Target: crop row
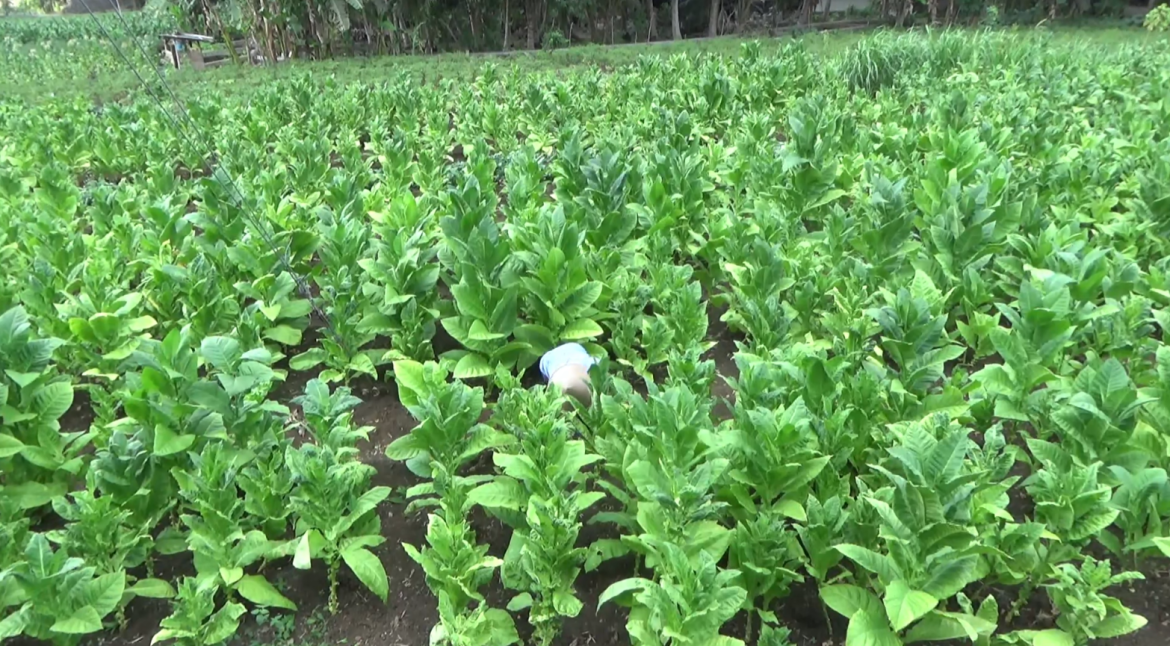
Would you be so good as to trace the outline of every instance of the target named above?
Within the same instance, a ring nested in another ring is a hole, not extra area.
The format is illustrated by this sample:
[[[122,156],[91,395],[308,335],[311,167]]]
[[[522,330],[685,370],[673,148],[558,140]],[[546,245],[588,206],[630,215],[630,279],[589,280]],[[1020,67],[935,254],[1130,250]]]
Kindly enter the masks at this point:
[[[983,645],[1067,646],[1130,633],[1147,623],[1109,593],[1170,551],[1170,351],[1162,343],[1170,295],[1165,237],[1170,219],[1166,51],[1069,49],[998,35],[946,34],[931,40],[879,37],[828,61],[790,45],[773,54],[749,44],[738,58],[648,58],[624,69],[535,76],[489,66],[473,81],[343,87],[306,78],[259,88],[245,99],[218,96],[189,102],[191,121],[172,122],[145,98],[96,109],[83,103],[0,104],[0,127],[14,134],[0,150],[0,537],[0,639],[22,634],[67,645],[133,613],[135,596],[174,599],[156,639],[207,645],[230,638],[250,606],[296,609],[270,576],[277,566],[326,571],[332,613],[348,574],[385,601],[391,588],[381,556],[402,548],[419,564],[440,608],[433,644],[505,646],[521,639],[514,618],[525,612],[534,644],[556,643],[563,620],[585,611],[574,584],[612,558],[637,564],[598,600],[629,607],[627,630],[634,645],[786,643],[776,610],[797,583],[814,582],[828,611],[847,618],[847,644],[891,645],[957,639]],[[403,495],[428,516],[426,545],[386,545],[379,511],[391,496],[357,449],[375,429],[355,424],[351,383],[390,378],[417,425],[385,449],[419,479]],[[568,409],[560,394],[526,381],[543,352],[573,340],[598,355],[592,406]],[[513,530],[505,555],[478,543],[471,515],[478,506]],[[1041,596],[1056,610],[1053,622],[1021,626],[1024,605]],[[189,559],[190,573],[173,581],[155,575],[161,557]],[[506,608],[490,608],[482,590],[496,577],[513,594]],[[313,376],[294,400],[281,402],[281,383],[297,372]],[[586,543],[584,523],[606,527],[605,537]],[[747,616],[743,638],[725,635],[740,613]]]

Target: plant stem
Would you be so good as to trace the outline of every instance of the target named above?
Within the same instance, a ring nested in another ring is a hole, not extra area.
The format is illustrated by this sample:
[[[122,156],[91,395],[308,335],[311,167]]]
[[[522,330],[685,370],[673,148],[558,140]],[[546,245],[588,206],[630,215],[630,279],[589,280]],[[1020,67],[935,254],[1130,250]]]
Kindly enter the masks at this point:
[[[753,608],[749,607],[746,619],[745,639],[744,640],[745,644],[748,644],[752,642],[753,612]]]
[[[1039,563],[1025,582],[1007,617],[1007,622],[1010,622],[1016,618],[1019,612],[1035,590],[1038,578],[1043,576],[1048,568],[1048,564],[1051,552],[1051,546],[1044,548],[1044,553]]]
[[[339,609],[339,604],[337,596],[337,577],[339,564],[335,562],[331,562],[329,566],[329,584],[330,588],[328,606],[329,611],[331,615],[335,615]]]

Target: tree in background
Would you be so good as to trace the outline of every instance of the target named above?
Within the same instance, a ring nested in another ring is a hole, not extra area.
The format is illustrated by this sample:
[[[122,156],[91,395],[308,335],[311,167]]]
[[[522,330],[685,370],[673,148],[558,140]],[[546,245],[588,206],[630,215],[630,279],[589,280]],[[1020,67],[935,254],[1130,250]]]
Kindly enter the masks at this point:
[[[697,35],[714,36],[751,29],[753,16],[764,18],[761,25],[806,24],[830,15],[830,0],[147,0],[146,14],[165,17],[170,26],[176,21],[185,29],[227,38],[252,36],[267,60],[365,54],[422,54],[443,51],[492,51],[549,48],[580,42],[601,43],[637,42],[669,37],[674,40]],[[869,17],[899,26],[912,20],[912,9],[921,7],[921,19],[937,25],[985,23],[990,5],[996,7],[997,23],[1035,24],[1046,18],[1111,15],[1125,9],[1120,0],[973,0],[870,0]],[[84,12],[79,0],[0,0],[4,13],[55,11],[68,1],[65,12]],[[141,0],[85,0],[95,10],[136,7]]]

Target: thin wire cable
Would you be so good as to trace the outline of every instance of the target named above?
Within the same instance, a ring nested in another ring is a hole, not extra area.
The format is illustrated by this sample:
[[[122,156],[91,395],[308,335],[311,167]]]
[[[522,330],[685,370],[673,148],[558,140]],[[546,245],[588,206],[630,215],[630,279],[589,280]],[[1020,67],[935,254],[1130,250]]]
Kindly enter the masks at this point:
[[[292,267],[283,250],[276,245],[264,226],[257,220],[250,216],[243,193],[226,167],[228,160],[219,154],[224,163],[217,167],[233,191],[238,202],[235,206],[246,219],[272,253],[276,256],[284,271],[288,273],[296,283],[301,296],[305,298],[339,346],[346,347],[335,330],[328,315],[317,305],[306,282]],[[80,0],[87,13],[116,52],[164,114],[168,116],[175,129],[194,150],[200,148],[158,96],[151,90],[148,84],[89,6],[87,0]],[[141,44],[135,38],[119,7],[116,13],[128,38],[134,43],[171,97],[187,124],[201,136],[202,146],[209,156],[217,153],[214,143],[190,116],[186,108]]]

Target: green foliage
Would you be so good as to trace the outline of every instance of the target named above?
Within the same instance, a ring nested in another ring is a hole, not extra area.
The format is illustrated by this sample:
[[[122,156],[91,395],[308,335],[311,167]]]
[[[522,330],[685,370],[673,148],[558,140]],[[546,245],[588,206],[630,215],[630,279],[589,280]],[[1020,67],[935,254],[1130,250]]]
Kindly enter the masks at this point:
[[[1134,614],[1117,599],[1103,593],[1107,588],[1130,581],[1142,579],[1142,574],[1135,572],[1126,572],[1114,575],[1109,564],[1087,556],[1079,568],[1069,564],[1063,564],[1058,568],[1056,581],[1045,586],[1054,607],[1060,614],[1057,623],[1060,630],[1053,632],[1062,633],[1074,644],[1086,644],[1095,639],[1106,639],[1126,635],[1140,629],[1147,623],[1145,619]]]
[[[620,569],[604,600],[626,604],[634,644],[784,645],[779,609],[811,579],[849,646],[948,641],[990,645],[1070,646],[1139,629],[1143,621],[1107,594],[1112,584],[1146,585],[1084,556],[1106,550],[1128,569],[1159,568],[1170,551],[1170,349],[1170,246],[1165,48],[1128,43],[1107,48],[1050,34],[953,32],[870,36],[839,55],[816,59],[807,43],[753,43],[735,55],[649,56],[626,65],[527,74],[516,57],[449,78],[447,58],[427,57],[427,82],[371,59],[361,79],[276,66],[273,77],[204,71],[199,82],[232,92],[181,93],[212,151],[180,134],[148,98],[132,93],[113,101],[0,98],[0,427],[0,634],[63,642],[132,620],[144,597],[173,599],[157,641],[226,643],[248,615],[291,626],[295,604],[279,586],[288,567],[319,570],[335,613],[355,594],[390,599],[388,527],[425,512],[425,542],[403,545],[439,606],[433,644],[504,646],[519,642],[516,619],[526,613],[533,643],[554,644],[585,615],[590,577]],[[224,23],[261,34],[259,47],[337,54],[354,28],[370,46],[442,48],[468,30],[496,34],[501,13],[479,4],[444,34],[429,28],[451,8],[396,5],[393,24],[372,24],[383,8],[331,2],[260,11],[216,6]],[[539,356],[566,341],[580,341],[595,358],[589,407],[535,384]],[[74,42],[40,63],[10,39],[0,44],[6,72],[52,79],[89,45]],[[1047,593],[1056,625],[1020,626],[1020,610]],[[596,19],[550,7],[547,30]],[[506,532],[491,548],[477,536],[483,513]],[[167,582],[155,568],[164,555],[189,576]],[[395,429],[395,396],[416,422]],[[492,608],[494,577],[509,596]]]
[[[421,477],[432,478],[437,466],[444,475],[454,475],[459,468],[487,449],[508,444],[512,438],[478,422],[484,407],[482,388],[472,388],[459,381],[451,382],[447,380],[448,372],[436,363],[421,364],[411,361],[400,361],[394,363],[394,372],[398,387],[400,401],[420,423],[408,434],[397,439],[387,447],[386,454],[390,459],[405,461],[412,472]]]
[[[294,568],[309,569],[314,558],[325,561],[330,583],[329,608],[334,615],[338,610],[337,575],[342,563],[372,592],[385,602],[389,588],[384,566],[369,548],[382,544],[381,521],[375,510],[391,493],[388,486],[369,487],[374,468],[356,460],[354,444],[366,435],[364,429],[352,429],[348,409],[358,402],[343,387],[330,395],[324,385],[314,379],[307,387],[304,399],[307,420],[316,428],[316,443],[286,448],[285,461],[294,484],[289,499],[296,535],[283,549],[292,554]]]
[[[0,315],[0,365],[4,371],[0,384],[0,419],[4,423],[0,435],[0,466],[9,476],[9,484],[0,494],[24,508],[35,508],[46,504],[55,496],[64,494],[65,480],[80,473],[83,466],[80,454],[88,445],[91,435],[83,432],[61,432],[59,420],[73,404],[74,390],[68,381],[58,378],[50,365],[54,351],[64,343],[60,339],[34,337],[30,320],[24,308],[15,307]]]
[[[185,577],[180,584],[171,615],[161,621],[161,629],[153,637],[151,644],[171,640],[182,646],[194,646],[198,644],[214,645],[225,642],[234,635],[246,610],[241,603],[229,601],[217,607],[216,597],[218,589],[214,584],[201,583],[195,578]]]
[[[604,498],[604,493],[584,491],[588,481],[584,470],[602,457],[587,453],[583,440],[569,440],[570,426],[559,414],[565,401],[553,391],[524,391],[516,389],[503,394],[500,402],[502,423],[518,436],[520,452],[515,454],[496,452],[493,458],[503,475],[470,491],[469,501],[488,508],[515,512],[516,527],[502,565],[501,575],[505,585],[520,592],[508,605],[509,610],[529,609],[529,623],[533,626],[536,643],[550,645],[559,634],[561,617],[576,617],[584,606],[574,593],[573,586],[591,552],[589,548],[577,547],[583,514]]]
[[[741,608],[746,596],[744,589],[733,584],[739,573],[734,570],[719,570],[712,556],[704,552],[695,561],[688,557],[681,548],[671,543],[651,541],[650,549],[656,556],[656,561],[662,564],[660,577],[653,581],[642,578],[628,578],[613,584],[599,596],[599,605],[614,601],[630,607],[627,627],[633,644],[663,646],[682,642],[728,646],[742,646],[742,640],[719,635],[720,628]]]
[[[13,580],[4,600],[9,608],[0,623],[0,637],[8,639],[22,634],[59,645],[74,645],[80,643],[83,635],[103,630],[103,619],[120,604],[125,587],[125,573],[121,571],[98,575],[94,567],[85,565],[82,559],[68,556],[63,548],[53,552],[47,538],[41,534],[34,534],[26,546],[23,559],[5,570],[3,578]]]
[[[1170,30],[1170,9],[1165,5],[1160,5],[1151,9],[1147,14],[1143,23],[1146,29],[1152,32],[1164,32]]]

